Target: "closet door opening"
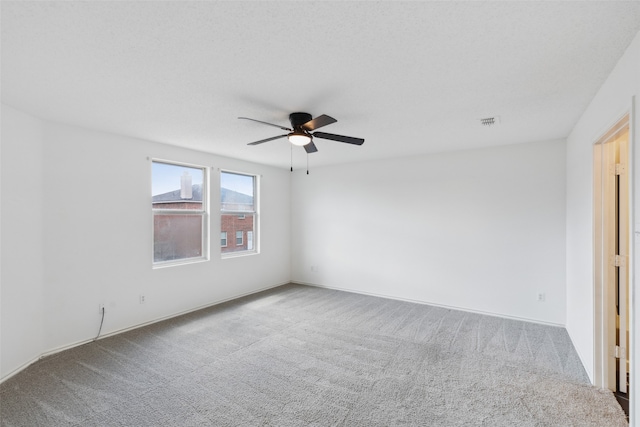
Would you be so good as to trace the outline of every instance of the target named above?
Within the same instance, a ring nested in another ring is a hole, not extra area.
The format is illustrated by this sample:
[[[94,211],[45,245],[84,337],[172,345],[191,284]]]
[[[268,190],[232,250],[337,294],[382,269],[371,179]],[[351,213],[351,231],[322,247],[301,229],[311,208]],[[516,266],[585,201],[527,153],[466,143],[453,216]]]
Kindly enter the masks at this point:
[[[599,349],[596,353],[596,383],[613,391],[628,416],[629,410],[629,352],[630,307],[629,302],[630,198],[629,155],[629,120],[627,115],[613,127],[594,147],[594,235],[596,323],[596,342]]]

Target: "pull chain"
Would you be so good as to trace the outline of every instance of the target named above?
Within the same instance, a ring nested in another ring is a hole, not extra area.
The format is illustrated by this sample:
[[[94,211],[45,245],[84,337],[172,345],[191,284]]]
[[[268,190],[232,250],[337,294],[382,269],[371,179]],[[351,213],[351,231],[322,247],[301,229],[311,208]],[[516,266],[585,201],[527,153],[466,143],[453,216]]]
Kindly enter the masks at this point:
[[[290,164],[291,166],[290,171],[293,172],[293,168],[292,166],[293,162],[292,157],[293,150],[293,146],[294,145],[290,144],[290,150],[291,148],[290,155]]]
[[[309,175],[309,155],[307,152],[307,175]]]

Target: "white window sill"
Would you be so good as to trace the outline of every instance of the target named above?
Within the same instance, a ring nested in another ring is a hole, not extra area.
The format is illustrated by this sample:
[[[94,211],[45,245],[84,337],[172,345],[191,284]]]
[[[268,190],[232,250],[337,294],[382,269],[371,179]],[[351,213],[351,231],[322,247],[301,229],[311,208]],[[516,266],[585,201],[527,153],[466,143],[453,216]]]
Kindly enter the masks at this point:
[[[205,257],[200,257],[198,258],[191,258],[182,260],[168,261],[160,262],[152,264],[152,269],[159,269],[169,267],[185,265],[192,264],[200,263],[209,261],[209,258]]]
[[[231,252],[222,254],[221,259],[235,258],[249,256],[258,255],[259,253],[260,252],[254,250],[252,251],[247,251]]]

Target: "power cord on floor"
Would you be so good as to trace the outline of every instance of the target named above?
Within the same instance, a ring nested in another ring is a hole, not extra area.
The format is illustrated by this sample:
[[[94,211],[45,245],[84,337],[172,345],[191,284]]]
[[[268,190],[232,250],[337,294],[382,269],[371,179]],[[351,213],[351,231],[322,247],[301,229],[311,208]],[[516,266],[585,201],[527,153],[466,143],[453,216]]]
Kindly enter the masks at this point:
[[[96,342],[99,337],[100,336],[103,324],[105,315],[105,309],[103,305],[102,310],[102,317],[99,330],[97,335],[94,339],[93,341]]]

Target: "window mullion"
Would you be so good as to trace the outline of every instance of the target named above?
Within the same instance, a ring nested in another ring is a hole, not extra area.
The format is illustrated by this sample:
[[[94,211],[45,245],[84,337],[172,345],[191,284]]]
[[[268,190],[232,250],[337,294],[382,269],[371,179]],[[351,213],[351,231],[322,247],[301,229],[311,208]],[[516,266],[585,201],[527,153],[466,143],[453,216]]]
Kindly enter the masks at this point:
[[[182,210],[176,209],[172,210],[166,209],[152,209],[153,214],[163,214],[170,215],[177,214],[182,215],[186,214],[191,215],[203,215],[207,213],[203,210]]]

